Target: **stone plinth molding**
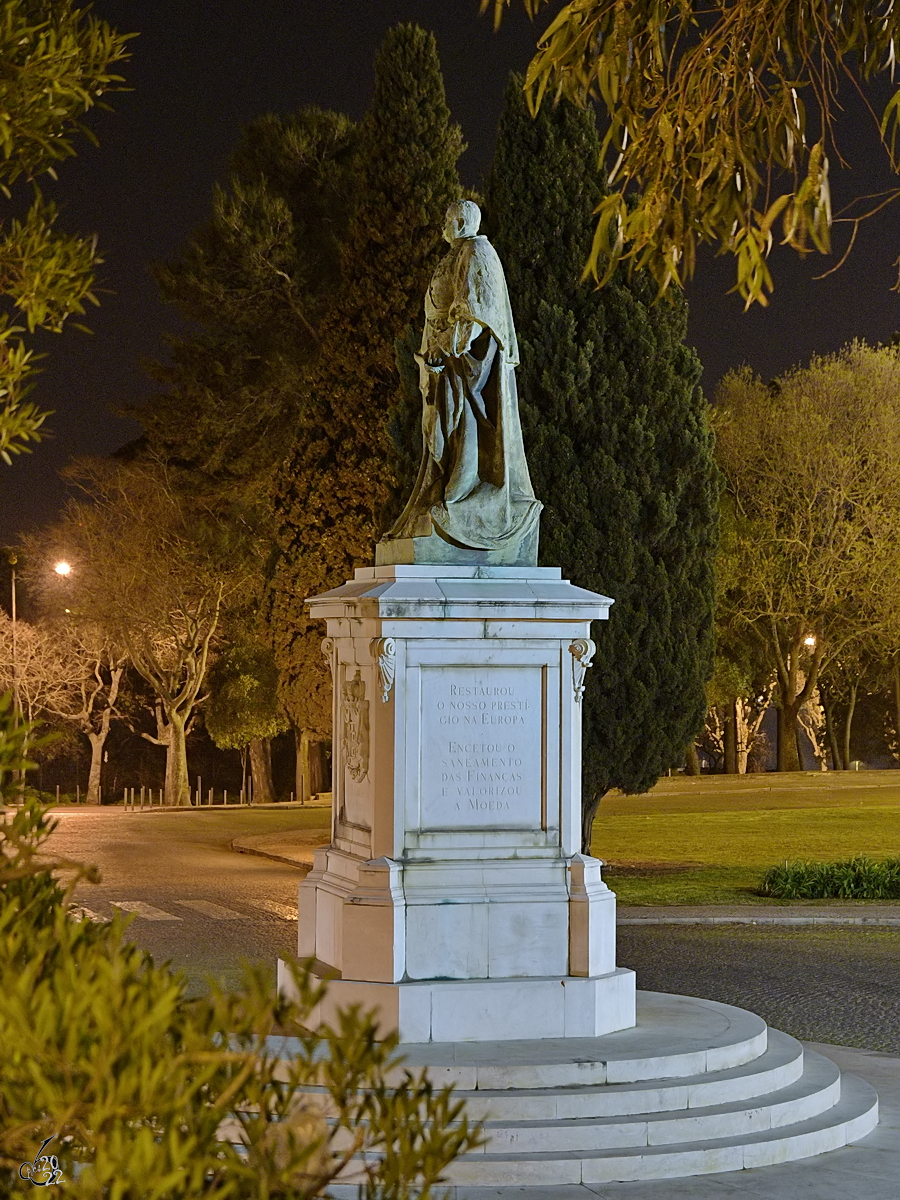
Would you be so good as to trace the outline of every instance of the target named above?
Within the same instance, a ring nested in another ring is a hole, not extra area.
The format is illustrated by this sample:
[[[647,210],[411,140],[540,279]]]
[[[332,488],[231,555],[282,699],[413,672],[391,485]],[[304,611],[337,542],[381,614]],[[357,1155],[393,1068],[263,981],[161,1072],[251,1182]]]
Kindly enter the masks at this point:
[[[313,869],[300,888],[298,952],[330,976],[329,1006],[357,1002],[380,1007],[385,1025],[399,1027],[403,1041],[490,1040],[595,1036],[634,1025],[634,976],[615,965],[615,897],[602,881],[600,861],[580,854],[581,703],[586,674],[593,652],[590,623],[607,617],[611,600],[569,584],[552,568],[390,565],[358,570],[352,582],[309,601],[311,614],[327,622],[325,649],[334,675],[333,843],[317,852]]]

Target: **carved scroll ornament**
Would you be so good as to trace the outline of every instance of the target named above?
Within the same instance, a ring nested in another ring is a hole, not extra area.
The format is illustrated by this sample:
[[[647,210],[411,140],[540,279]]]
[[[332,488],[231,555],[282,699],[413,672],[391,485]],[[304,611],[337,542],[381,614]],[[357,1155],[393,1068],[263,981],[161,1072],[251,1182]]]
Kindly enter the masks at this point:
[[[333,680],[334,676],[334,639],[330,637],[325,637],[322,642],[320,648],[323,656],[328,666]]]
[[[581,702],[584,694],[584,684],[586,671],[592,664],[594,655],[596,651],[596,645],[591,639],[581,638],[573,640],[569,647],[569,651],[572,657],[573,687],[576,702]]]
[[[382,702],[387,703],[394,681],[396,670],[396,646],[394,638],[379,638],[372,641],[371,646],[372,652],[377,661]]]

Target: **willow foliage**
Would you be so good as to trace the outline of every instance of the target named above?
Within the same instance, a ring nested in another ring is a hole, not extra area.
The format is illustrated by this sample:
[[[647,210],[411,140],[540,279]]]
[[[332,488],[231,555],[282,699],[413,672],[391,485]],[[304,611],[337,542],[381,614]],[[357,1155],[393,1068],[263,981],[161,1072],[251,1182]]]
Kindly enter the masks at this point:
[[[70,318],[83,315],[86,303],[97,303],[92,290],[94,271],[100,260],[94,238],[63,232],[58,225],[58,207],[43,198],[36,183],[42,175],[55,175],[55,165],[75,154],[75,136],[92,136],[81,120],[109,92],[122,86],[114,67],[125,58],[128,35],[121,35],[89,11],[67,0],[4,0],[0,6],[0,192],[8,202],[17,201],[18,215],[0,215],[0,295],[7,304],[0,318],[0,458],[9,464],[11,455],[28,450],[28,442],[40,439],[46,414],[25,399],[35,363],[34,353],[22,335],[40,329],[59,332]],[[30,206],[13,191],[16,184],[29,184]]]
[[[127,939],[127,919],[106,924],[74,919],[68,910],[71,897],[37,855],[53,827],[36,805],[28,805],[0,833],[0,1179],[2,1195],[31,1193],[25,1179],[44,1187],[54,1155],[63,1194],[75,1200],[144,1198],[148,1200],[314,1200],[349,1168],[362,1197],[395,1200],[431,1197],[447,1165],[458,1155],[484,1144],[480,1126],[468,1123],[450,1088],[435,1089],[424,1075],[398,1070],[395,1036],[378,1040],[374,1019],[354,1009],[311,1034],[306,1027],[323,990],[296,967],[297,1004],[274,998],[267,971],[246,970],[243,991],[232,995],[213,987],[207,997],[188,999],[182,979]],[[0,721],[0,762],[5,762],[8,722]]]
[[[890,0],[853,0],[839,5],[831,0],[628,0],[570,0],[544,31],[524,84],[534,110],[548,97],[565,96],[581,104],[598,100],[606,116],[603,156],[609,167],[609,192],[598,205],[588,272],[605,281],[623,259],[650,272],[662,291],[692,274],[699,244],[710,243],[736,258],[736,289],[747,303],[765,304],[773,283],[766,259],[776,238],[800,252],[829,252],[832,220],[828,179],[830,155],[840,157],[836,133],[839,122],[838,86],[844,77],[861,89],[878,74],[894,70],[900,38],[900,12]],[[892,169],[899,168],[900,90],[886,104],[880,120],[881,137]],[[497,22],[512,0],[482,0],[482,10],[492,6]],[[533,17],[547,0],[522,0]]]

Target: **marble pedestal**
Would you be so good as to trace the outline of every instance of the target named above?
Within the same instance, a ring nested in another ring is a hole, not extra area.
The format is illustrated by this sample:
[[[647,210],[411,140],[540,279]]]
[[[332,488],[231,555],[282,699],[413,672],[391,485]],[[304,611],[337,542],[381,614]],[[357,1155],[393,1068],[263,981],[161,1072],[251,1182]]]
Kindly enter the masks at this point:
[[[593,650],[589,623],[607,617],[611,600],[573,586],[553,568],[395,565],[358,569],[352,582],[308,601],[313,615],[328,622],[324,648],[334,679],[333,843],[316,852],[314,867],[299,889],[299,954],[332,980],[322,1018],[353,1002],[380,1009],[384,1028],[399,1028],[402,1042],[451,1042],[598,1036],[635,1025],[634,973],[615,967],[615,896],[602,882],[600,861],[580,854],[581,700]]]

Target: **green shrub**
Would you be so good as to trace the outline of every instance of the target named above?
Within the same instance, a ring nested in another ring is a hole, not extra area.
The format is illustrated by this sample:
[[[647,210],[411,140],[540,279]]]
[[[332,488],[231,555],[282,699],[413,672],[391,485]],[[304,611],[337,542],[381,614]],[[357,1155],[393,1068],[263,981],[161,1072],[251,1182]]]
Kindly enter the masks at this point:
[[[27,803],[0,832],[0,1167],[12,1195],[31,1195],[31,1183],[20,1182],[19,1165],[34,1160],[44,1139],[52,1138],[43,1153],[56,1154],[66,1183],[60,1193],[78,1200],[185,1200],[196,1197],[243,1200],[325,1197],[330,1182],[352,1157],[361,1172],[360,1196],[393,1200],[432,1196],[446,1166],[459,1154],[483,1144],[482,1128],[467,1122],[450,1089],[435,1090],[422,1074],[399,1073],[395,1038],[378,1041],[372,1016],[353,1009],[313,1035],[303,1025],[323,992],[298,965],[294,973],[301,1001],[295,1006],[274,997],[265,971],[246,969],[242,992],[231,995],[214,986],[207,997],[187,999],[183,979],[126,939],[127,918],[101,924],[68,916],[71,886],[64,888],[38,853],[53,827],[38,804]],[[296,1039],[290,1060],[278,1054],[285,1030]],[[5,766],[2,722],[0,717],[0,763]]]
[[[875,861],[862,855],[840,862],[789,862],[770,868],[763,877],[759,889],[760,894],[781,899],[840,899],[881,900],[900,899],[900,862],[898,858]]]

